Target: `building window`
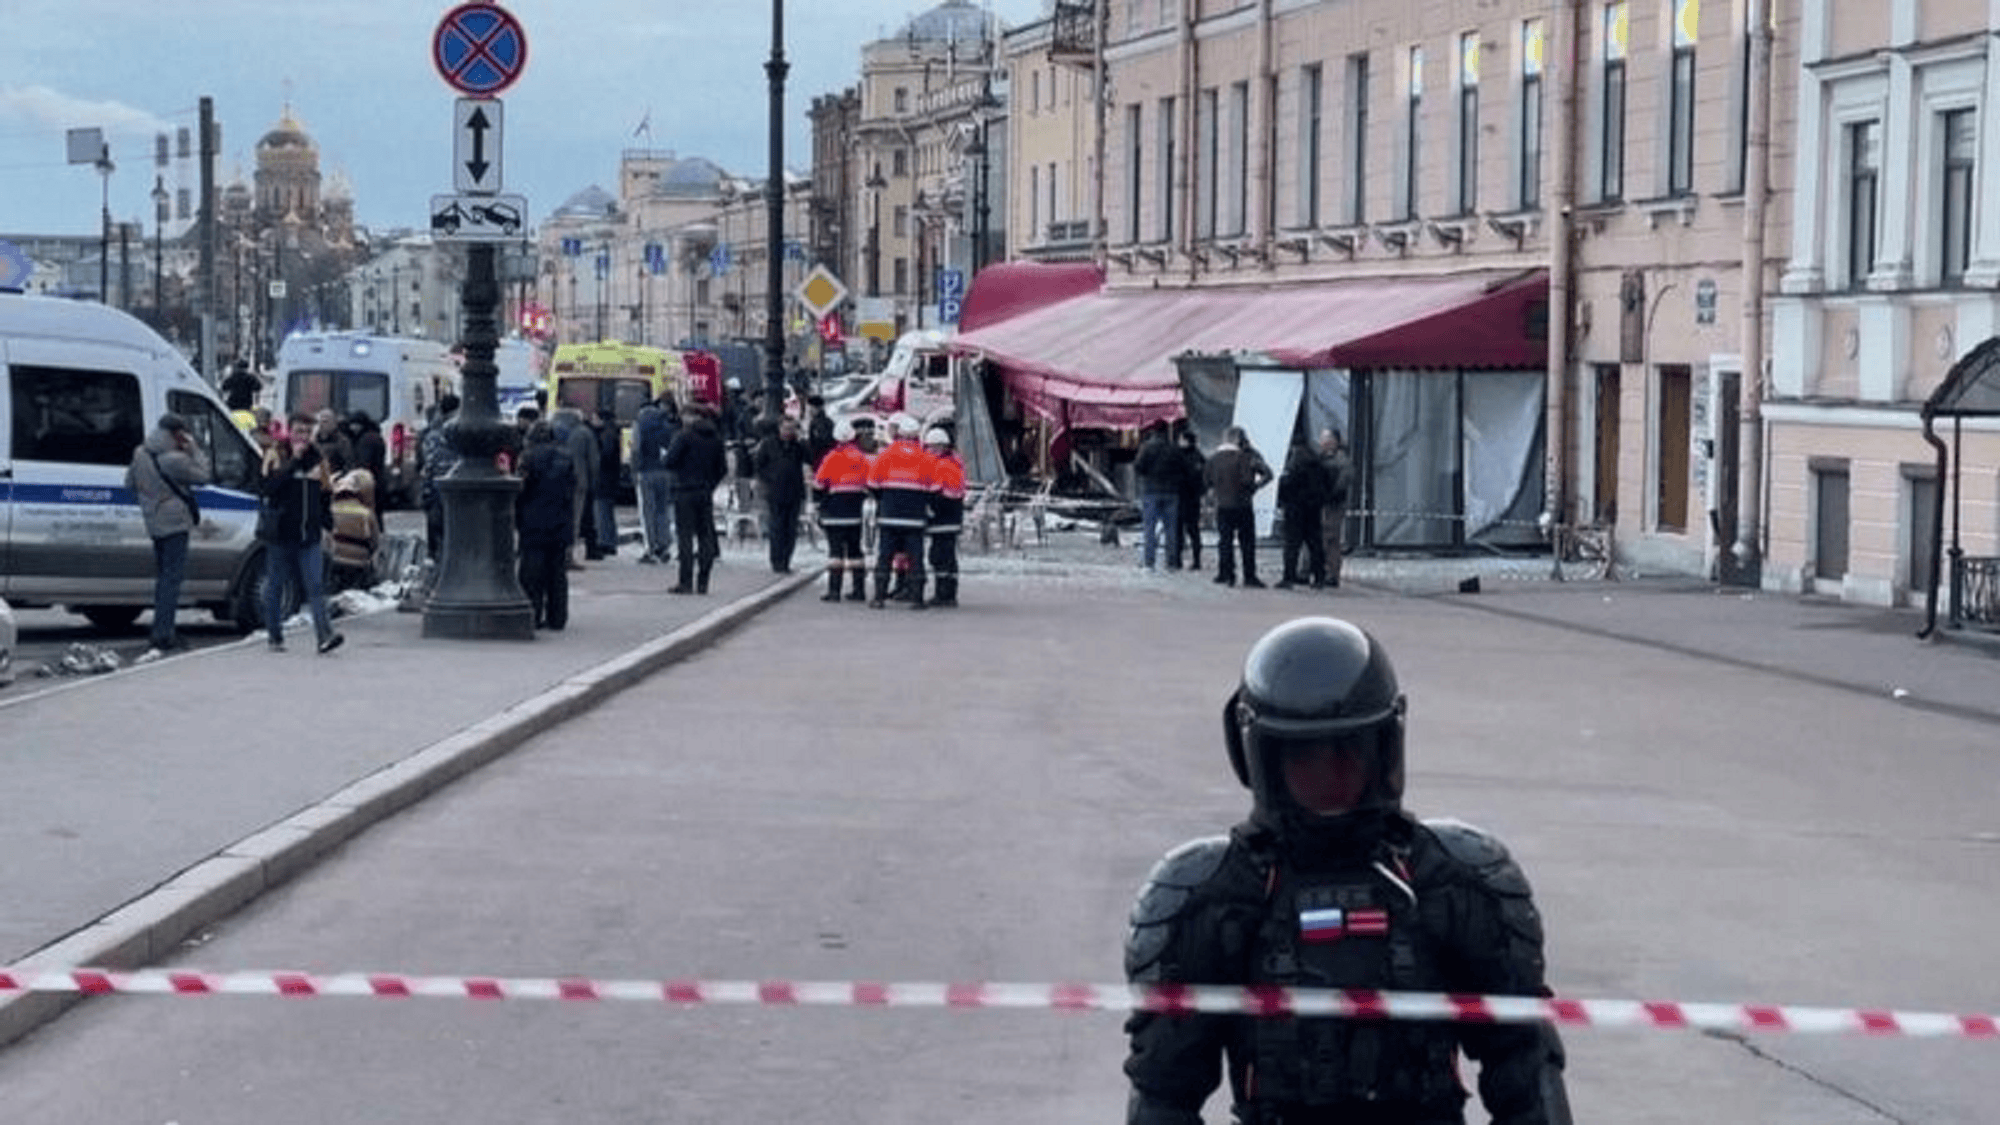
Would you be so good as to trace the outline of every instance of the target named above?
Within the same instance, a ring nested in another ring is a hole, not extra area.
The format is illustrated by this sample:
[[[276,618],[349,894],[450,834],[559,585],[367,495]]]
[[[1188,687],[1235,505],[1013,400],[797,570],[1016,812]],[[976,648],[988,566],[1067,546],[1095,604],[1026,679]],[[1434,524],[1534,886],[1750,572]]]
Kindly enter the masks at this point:
[[[1422,95],[1423,51],[1422,47],[1411,47],[1408,56],[1408,79],[1406,92],[1403,182],[1400,203],[1400,218],[1414,218],[1418,215]]]
[[[1038,69],[1031,74],[1031,97],[1029,111],[1031,115],[1038,115],[1042,107],[1042,72]]]
[[[1518,129],[1519,144],[1518,193],[1517,206],[1524,210],[1539,207],[1541,190],[1543,73],[1545,45],[1543,23],[1539,18],[1523,24],[1521,38],[1521,96]]]
[[[1038,241],[1043,228],[1043,221],[1040,211],[1040,167],[1036,165],[1029,165],[1029,180],[1028,201],[1030,206],[1029,227],[1030,237]]]
[[[1602,201],[1616,201],[1623,197],[1626,97],[1627,12],[1625,0],[1617,0],[1605,6],[1602,34],[1602,111],[1599,196]]]
[[[1459,214],[1469,214],[1476,210],[1478,197],[1479,64],[1480,60],[1480,41],[1477,33],[1463,33],[1459,40],[1458,75],[1458,124],[1456,210]]]
[[[1143,146],[1141,123],[1141,107],[1135,103],[1126,108],[1127,165],[1126,172],[1127,195],[1126,238],[1128,242],[1139,242],[1142,194]]]
[[[1942,194],[1940,216],[1940,277],[1943,285],[1962,285],[1970,257],[1973,199],[1975,179],[1977,132],[1976,111],[1968,108],[1949,111],[1939,116],[1942,147]]]
[[[1198,164],[1195,206],[1196,238],[1211,239],[1216,234],[1219,203],[1219,177],[1221,164],[1219,90],[1211,88],[1201,92],[1197,125]]]
[[[907,113],[909,104],[909,91],[903,87],[895,87],[893,93],[893,112],[900,114]]]
[[[1692,189],[1695,99],[1695,53],[1699,0],[1675,0],[1669,100],[1669,139],[1667,195],[1687,195]]]
[[[1046,212],[1051,223],[1061,222],[1061,217],[1058,205],[1057,187],[1058,183],[1057,166],[1055,162],[1050,162],[1046,168],[1045,188],[1046,192]]]
[[[1735,127],[1728,178],[1728,190],[1734,194],[1744,191],[1747,172],[1750,99],[1753,92],[1750,85],[1753,39],[1748,27],[1748,8],[1743,11],[1745,23],[1741,33],[1737,64],[1736,97],[1734,108]]]
[[[907,258],[898,256],[893,261],[893,291],[899,295],[909,291],[909,262]]]
[[[909,208],[905,205],[894,206],[892,222],[892,234],[897,237],[907,237],[909,233]]]
[[[1847,247],[1847,283],[1850,288],[1861,288],[1874,269],[1877,249],[1877,220],[1880,149],[1879,122],[1867,121],[1846,125]]]
[[[1323,68],[1319,63],[1304,67],[1301,76],[1301,105],[1300,114],[1301,132],[1299,150],[1298,224],[1311,229],[1319,225],[1321,208],[1320,187],[1323,92]]]
[[[1156,237],[1161,241],[1171,241],[1174,235],[1175,220],[1173,179],[1177,149],[1175,132],[1176,126],[1176,107],[1174,98],[1168,97],[1159,100],[1159,136],[1157,170],[1157,197],[1159,201],[1159,223]]]
[[[909,172],[909,151],[900,147],[892,151],[892,175],[899,177],[907,176]]]
[[[1239,82],[1232,85],[1230,92],[1230,162],[1228,234],[1240,236],[1246,232],[1248,211],[1247,203],[1249,148],[1249,83]]]
[[[1347,62],[1347,135],[1345,149],[1347,167],[1345,215],[1348,222],[1358,224],[1367,221],[1366,192],[1368,165],[1368,136],[1370,121],[1370,62],[1367,53],[1349,55]]]

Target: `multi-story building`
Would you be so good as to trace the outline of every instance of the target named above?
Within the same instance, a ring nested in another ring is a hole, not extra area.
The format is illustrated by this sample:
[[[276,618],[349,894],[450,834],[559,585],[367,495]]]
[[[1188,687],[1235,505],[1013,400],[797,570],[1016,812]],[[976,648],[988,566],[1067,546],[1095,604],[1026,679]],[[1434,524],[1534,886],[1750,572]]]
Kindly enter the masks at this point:
[[[1990,418],[1940,419],[1936,427],[1942,450],[1925,439],[1925,405],[1956,361],[2000,332],[2000,210],[1985,187],[2000,162],[2000,127],[1988,109],[2000,103],[2000,73],[1992,42],[2000,6],[1985,0],[1888,0],[1870,6],[1806,0],[1796,5],[1799,63],[1787,77],[1798,89],[1793,227],[1775,310],[1768,403],[1770,524],[1765,585],[1887,605],[1922,602],[1931,596],[1933,567],[1951,575],[1936,547],[1940,538],[1955,546],[1946,554],[1984,563],[1989,598],[1993,559],[2000,547],[2000,432]]]
[[[1047,18],[1009,32],[1003,47],[1010,90],[1007,120],[1010,138],[1006,228],[1010,235],[1007,256],[1039,261],[1090,260],[1095,250],[1092,217],[1098,213],[1097,140],[1101,134],[1097,111],[1094,38],[1088,38],[1096,12],[1080,5],[1063,20]]]
[[[862,51],[858,116],[852,121],[853,153],[849,182],[861,185],[857,218],[863,232],[846,275],[854,280],[857,334],[887,341],[909,328],[955,322],[954,276],[961,282],[976,268],[975,256],[990,257],[1005,241],[1005,232],[994,229],[993,215],[1006,216],[998,170],[1005,167],[1004,135],[994,124],[1007,92],[998,69],[999,31],[991,15],[968,0],[949,0],[911,19],[899,35],[866,44]]]
[[[1101,141],[1069,150],[1087,171],[1105,290],[975,334],[968,342],[1034,396],[1051,432],[1128,428],[1183,407],[1205,434],[1245,401],[1277,401],[1261,445],[1341,428],[1363,459],[1363,542],[1400,548],[1532,542],[1554,527],[1614,525],[1620,556],[1640,569],[1714,573],[1734,538],[1735,421],[1745,346],[1763,355],[1761,303],[1788,231],[1785,207],[1746,204],[1746,181],[1790,189],[1790,94],[1756,98],[1749,0],[1593,0],[1589,3],[1353,0],[1246,5],[1226,0],[1115,0],[1105,5],[1056,3],[1047,25],[1051,59],[1074,67],[1069,86],[1094,102],[1064,120],[1102,122]],[[1027,110],[1040,60],[1015,58],[1012,116],[1022,150],[1043,143]],[[1045,158],[1009,168],[1015,199],[1047,189]],[[1086,323],[1105,344],[1078,350],[1061,342]],[[1789,13],[1776,34],[1778,72],[1789,64]],[[1045,210],[1056,223],[1071,216],[1060,196]],[[1752,121],[1764,121],[1776,144],[1756,143]]]

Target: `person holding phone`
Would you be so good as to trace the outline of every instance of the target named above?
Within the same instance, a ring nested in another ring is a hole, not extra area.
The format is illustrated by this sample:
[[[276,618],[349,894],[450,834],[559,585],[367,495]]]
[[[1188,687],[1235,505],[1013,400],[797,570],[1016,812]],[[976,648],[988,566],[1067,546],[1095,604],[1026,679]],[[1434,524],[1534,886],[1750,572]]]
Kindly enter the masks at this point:
[[[124,482],[134,492],[153,550],[155,565],[155,590],[148,650],[137,659],[144,664],[189,647],[176,630],[176,614],[185,575],[191,532],[200,524],[200,511],[192,489],[211,480],[209,460],[180,415],[163,412],[154,429],[135,451]]]

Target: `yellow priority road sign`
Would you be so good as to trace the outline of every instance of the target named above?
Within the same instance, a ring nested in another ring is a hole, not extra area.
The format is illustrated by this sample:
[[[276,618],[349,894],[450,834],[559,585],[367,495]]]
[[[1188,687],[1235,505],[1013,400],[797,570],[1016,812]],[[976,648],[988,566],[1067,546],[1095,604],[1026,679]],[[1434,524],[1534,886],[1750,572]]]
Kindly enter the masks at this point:
[[[801,283],[795,292],[804,307],[817,319],[823,319],[837,308],[848,296],[848,288],[824,265],[818,265]]]

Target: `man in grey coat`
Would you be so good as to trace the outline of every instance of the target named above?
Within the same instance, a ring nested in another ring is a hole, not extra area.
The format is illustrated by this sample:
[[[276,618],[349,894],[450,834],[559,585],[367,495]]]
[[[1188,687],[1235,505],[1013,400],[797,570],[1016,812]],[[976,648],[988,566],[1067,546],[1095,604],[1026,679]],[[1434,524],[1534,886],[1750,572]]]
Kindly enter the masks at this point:
[[[134,493],[153,548],[155,563],[155,586],[149,650],[139,658],[143,663],[188,646],[176,633],[176,613],[185,574],[191,532],[201,521],[192,489],[211,480],[209,461],[182,417],[172,413],[162,413],[155,428],[135,452],[124,482]]]
[[[584,522],[591,506],[591,497],[597,487],[599,453],[597,439],[579,409],[564,406],[555,411],[552,420],[557,439],[573,462],[575,473],[575,491],[572,521],[572,538],[569,548],[568,569],[582,570],[582,563],[576,556],[582,551]]]

